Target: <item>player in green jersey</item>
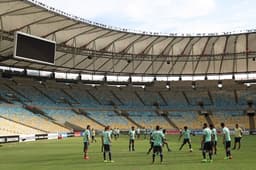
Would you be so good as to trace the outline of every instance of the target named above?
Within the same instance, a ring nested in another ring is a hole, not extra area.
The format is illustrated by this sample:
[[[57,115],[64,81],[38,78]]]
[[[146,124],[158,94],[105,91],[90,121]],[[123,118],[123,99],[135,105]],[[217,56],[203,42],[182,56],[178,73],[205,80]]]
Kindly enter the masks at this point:
[[[179,137],[179,141],[183,135],[183,142],[179,149],[180,151],[187,142],[189,144],[189,148],[190,152],[194,151],[192,149],[191,141],[191,137],[190,136],[191,132],[186,125],[185,127],[184,125],[184,131],[183,129]]]
[[[136,132],[134,126],[132,126],[128,133],[129,137],[129,151],[135,151],[134,142],[135,144],[135,138]]]
[[[203,147],[202,150],[203,159],[202,162],[212,162],[212,132],[210,128],[209,129],[206,123],[204,123],[203,126],[203,134],[201,143]],[[209,157],[208,161],[206,158],[206,154],[208,152]]]
[[[87,160],[89,159],[88,154],[88,149],[90,141],[90,125],[87,125],[86,129],[83,133],[83,137],[84,149],[83,148],[84,152],[84,159]]]
[[[230,132],[228,128],[226,127],[224,123],[221,123],[221,126],[223,130],[223,143],[225,146],[226,157],[223,159],[232,159],[231,150],[231,141]]]
[[[110,126],[106,126],[104,131],[103,132],[101,137],[102,141],[103,149],[104,150],[103,153],[104,162],[115,162],[112,160],[111,147],[111,135]],[[106,153],[108,153],[109,157],[109,161],[106,160]]]
[[[212,144],[213,152],[216,156],[217,152],[217,143],[218,139],[217,135],[217,131],[214,125],[212,124],[210,124],[210,128],[212,132]]]
[[[160,129],[160,127],[158,124],[156,127],[156,130],[152,132],[153,148],[152,163],[156,162],[155,161],[155,155],[158,154],[160,155],[160,161],[162,164],[163,159],[163,155],[162,150],[163,141],[165,140],[165,137],[163,133]]]
[[[165,145],[169,153],[170,151],[171,153],[171,150],[167,141],[166,138],[164,138],[165,140],[163,142],[163,148]],[[164,135],[164,137],[166,133],[166,129],[163,129],[162,131]]]

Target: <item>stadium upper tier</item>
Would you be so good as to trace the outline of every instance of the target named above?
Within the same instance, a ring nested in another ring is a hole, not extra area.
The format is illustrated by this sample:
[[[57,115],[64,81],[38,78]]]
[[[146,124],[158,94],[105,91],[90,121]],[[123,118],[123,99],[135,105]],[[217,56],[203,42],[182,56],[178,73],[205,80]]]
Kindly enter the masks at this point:
[[[231,33],[204,35],[206,34],[197,34],[194,36],[187,35],[182,36],[173,34],[166,35],[162,35],[155,33],[143,33],[130,32],[126,29],[118,30],[104,25],[85,20],[81,18],[73,16],[32,0],[0,0],[0,64],[5,65],[25,68],[47,70],[55,70],[65,72],[83,72],[113,74],[168,75],[197,75],[256,72],[256,64],[255,60],[256,50],[256,34],[255,30],[233,34]],[[57,51],[54,65],[39,64],[12,58],[14,43],[14,31],[19,31],[28,33],[37,36],[56,41],[57,45]]]
[[[53,108],[58,107],[68,108],[72,107],[79,108],[89,108],[107,110],[112,110],[115,108],[122,110],[134,110],[138,109],[151,110],[157,109],[164,110],[180,110],[184,111],[191,110],[221,110],[225,109],[232,110],[245,110],[249,105],[249,103],[256,104],[256,90],[254,85],[248,87],[241,83],[237,83],[233,80],[222,81],[223,86],[220,90],[216,85],[218,81],[214,80],[202,81],[197,81],[197,87],[192,89],[190,81],[171,82],[170,88],[166,88],[164,82],[159,82],[149,85],[145,88],[129,86],[119,87],[105,85],[95,86],[80,84],[68,84],[61,82],[57,82],[53,80],[49,80],[44,82],[38,81],[28,78],[21,78],[15,77],[12,79],[0,79],[0,101],[6,102],[6,101],[16,105],[28,105]]]

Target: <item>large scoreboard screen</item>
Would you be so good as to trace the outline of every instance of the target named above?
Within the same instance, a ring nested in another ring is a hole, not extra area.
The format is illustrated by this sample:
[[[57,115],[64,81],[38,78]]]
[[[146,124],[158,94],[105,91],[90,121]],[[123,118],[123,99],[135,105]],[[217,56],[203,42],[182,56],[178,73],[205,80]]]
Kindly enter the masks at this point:
[[[54,65],[56,48],[56,42],[52,41],[24,33],[20,32],[16,32],[15,35],[14,57],[15,58],[32,61],[41,63],[50,64]]]

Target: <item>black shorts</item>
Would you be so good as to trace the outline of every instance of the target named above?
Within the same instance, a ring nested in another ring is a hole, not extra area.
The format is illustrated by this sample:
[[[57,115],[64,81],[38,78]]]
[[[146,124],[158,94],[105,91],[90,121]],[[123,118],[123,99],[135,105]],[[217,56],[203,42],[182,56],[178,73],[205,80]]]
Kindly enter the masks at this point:
[[[184,139],[183,142],[183,144],[190,143],[190,139]]]
[[[205,142],[203,148],[203,150],[207,151],[211,151],[212,149],[212,142]]]
[[[212,147],[216,147],[217,145],[217,141],[212,141],[211,144],[212,142]]]
[[[153,146],[153,153],[162,153],[162,147],[160,146]]]
[[[134,139],[130,139],[129,142],[130,143],[134,143]]]
[[[104,152],[110,152],[111,150],[110,149],[110,145],[109,144],[105,144],[103,145],[104,149]]]
[[[154,143],[154,142],[150,142],[150,145],[153,149]]]
[[[225,141],[225,147],[226,149],[231,147],[231,141]]]
[[[235,143],[236,143],[241,141],[241,137],[235,137]]]
[[[84,142],[84,150],[88,150],[89,144],[88,142]]]

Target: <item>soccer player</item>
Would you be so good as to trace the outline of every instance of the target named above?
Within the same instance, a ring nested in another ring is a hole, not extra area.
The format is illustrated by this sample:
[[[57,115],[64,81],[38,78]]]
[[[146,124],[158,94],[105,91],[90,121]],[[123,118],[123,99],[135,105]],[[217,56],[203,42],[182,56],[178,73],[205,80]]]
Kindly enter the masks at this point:
[[[166,145],[168,152],[171,152],[171,150],[166,139],[167,138],[164,138],[163,141],[163,147]],[[162,131],[165,137],[166,132],[166,129],[163,129]]]
[[[120,136],[120,130],[121,129],[117,128],[117,138],[121,137]]]
[[[234,130],[235,130],[235,139],[234,137],[235,141],[233,149],[234,151],[236,149],[236,145],[238,142],[238,151],[240,148],[241,144],[241,140],[243,132],[243,131],[239,126],[237,123],[236,126]]]
[[[184,130],[182,130],[181,135],[180,133],[179,140],[180,140],[182,136],[184,137],[183,142],[179,149],[180,151],[187,142],[189,145],[189,149],[191,153],[193,151],[191,143],[191,137],[190,136],[191,132],[186,125],[185,127],[184,125]]]
[[[110,127],[108,126],[106,126],[104,131],[103,131],[101,139],[102,139],[102,143],[104,151],[103,150],[103,154],[104,162],[108,162],[106,159],[106,153],[108,153],[109,158],[109,162],[115,162],[112,160],[111,147],[111,134]]]
[[[148,138],[147,137],[147,128],[143,127],[142,132],[143,130],[144,139]]]
[[[140,131],[141,131],[139,127],[137,127],[136,132],[137,139],[141,138],[140,137]]]
[[[225,147],[226,157],[223,159],[232,159],[231,151],[230,149],[231,145],[231,141],[230,132],[228,128],[224,126],[226,125],[223,123],[221,123],[221,125],[223,132],[223,143]]]
[[[210,128],[212,132],[212,144],[213,152],[216,156],[217,152],[217,142],[218,138],[217,135],[217,131],[214,125],[212,124],[210,124]]]
[[[84,159],[87,160],[89,159],[88,154],[88,149],[90,141],[90,125],[87,125],[86,129],[83,133],[83,134],[84,150],[83,148],[84,152]]]
[[[114,128],[113,131],[114,139],[117,140],[117,128]]]
[[[136,134],[134,126],[133,125],[128,133],[129,137],[129,151],[132,151],[130,150],[135,151],[134,142],[135,144],[135,136]]]
[[[158,154],[160,155],[160,160],[161,164],[163,161],[163,157],[162,148],[163,142],[165,139],[165,137],[163,133],[160,129],[159,125],[157,125],[156,128],[155,132],[154,130],[152,134],[153,144],[153,148],[152,163],[156,162],[155,161],[155,155]]]
[[[147,153],[148,154],[149,154],[153,148],[154,144],[154,142],[153,137],[151,132],[150,137],[150,141],[149,139],[150,147]]]
[[[208,127],[206,123],[204,123],[203,126],[203,134],[201,143],[203,147],[202,150],[203,159],[202,161],[203,163],[208,162],[212,162],[212,130],[209,128]],[[206,154],[208,152],[209,157],[208,161],[206,158]]]
[[[91,132],[92,142],[91,143],[95,142],[96,144],[96,138],[95,140],[96,133],[94,129],[92,128]]]

